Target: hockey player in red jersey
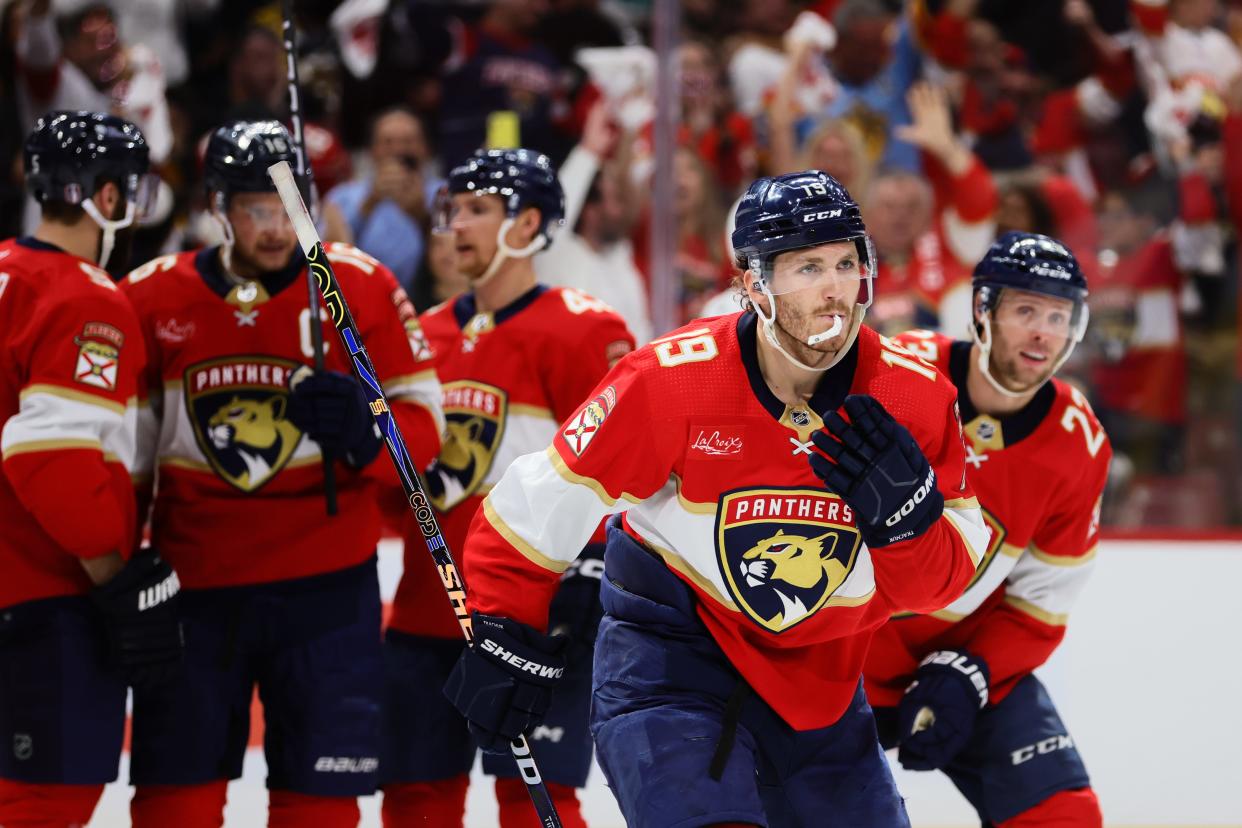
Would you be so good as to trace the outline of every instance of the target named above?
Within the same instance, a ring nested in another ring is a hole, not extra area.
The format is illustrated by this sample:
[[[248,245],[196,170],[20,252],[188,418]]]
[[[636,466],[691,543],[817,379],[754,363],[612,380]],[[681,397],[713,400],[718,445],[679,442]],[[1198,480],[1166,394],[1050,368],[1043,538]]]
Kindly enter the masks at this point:
[[[293,158],[290,135],[278,122],[237,122],[214,131],[206,150],[205,173],[211,208],[227,230],[225,245],[159,258],[131,272],[122,285],[138,312],[150,355],[150,400],[139,417],[139,465],[158,473],[151,520],[151,538],[177,568],[185,588],[182,611],[186,634],[185,679],[163,692],[135,694],[131,776],[137,789],[131,808],[135,826],[220,826],[228,781],[241,775],[254,686],[263,700],[271,826],[356,826],[358,796],[374,792],[379,760],[382,682],[381,611],[375,557],[382,522],[376,497],[395,483],[365,401],[319,302],[313,315],[307,308],[306,265],[285,211],[265,171],[272,163]],[[438,449],[440,393],[417,322],[392,274],[374,259],[348,245],[329,245],[326,250],[366,341],[394,415],[416,458],[428,463]],[[326,516],[321,450],[334,457],[338,514]],[[311,371],[310,324],[324,326],[325,371]]]
[[[169,565],[153,552],[131,555],[138,531],[131,474],[135,471],[136,402],[145,356],[138,319],[103,267],[124,264],[128,254],[124,231],[140,213],[147,188],[148,151],[144,137],[134,124],[101,112],[51,112],[40,119],[24,143],[26,185],[43,210],[33,236],[0,242],[0,445],[0,737],[0,826],[86,825],[106,784],[116,778],[124,730],[127,684],[147,685],[167,679],[181,657],[181,633],[175,611],[177,580]]]
[[[425,474],[449,547],[459,552],[479,504],[516,457],[543,449],[614,362],[634,348],[634,340],[621,317],[605,305],[576,290],[537,285],[531,256],[547,247],[563,215],[563,194],[554,169],[543,154],[518,149],[481,151],[451,173],[442,200],[441,232],[452,232],[461,268],[471,279],[471,290],[425,314],[421,319],[443,388],[447,433],[441,453]],[[382,770],[384,824],[390,828],[429,824],[447,827],[462,824],[468,776],[476,750],[463,718],[442,695],[443,684],[465,645],[418,527],[407,511],[405,567],[387,636],[388,702]],[[593,755],[588,723],[592,646],[600,614],[598,594],[603,553],[602,532],[564,574],[554,603],[552,626],[565,629],[575,641],[568,673],[544,727],[530,738],[546,782],[566,827],[584,826],[574,789],[584,786]],[[502,828],[538,824],[512,757],[484,755],[484,771],[495,775]]]
[[[898,616],[875,635],[864,673],[885,747],[898,746],[900,763],[911,770],[943,770],[976,808],[984,825],[1018,828],[1059,825],[1087,828],[1102,825],[1100,810],[1081,759],[1048,694],[1032,671],[1046,660],[1064,636],[1067,615],[1092,568],[1096,551],[1100,502],[1111,454],[1108,440],[1081,392],[1052,377],[1087,328],[1086,282],[1073,255],[1057,241],[1037,234],[1010,232],[996,241],[974,270],[975,335],[972,343],[922,331],[902,334],[898,341],[933,364],[957,386],[967,445],[967,473],[993,535],[971,586],[961,597],[937,612]]]
[[[847,826],[909,825],[878,742],[861,683],[861,665],[873,632],[894,612],[935,610],[960,596],[986,546],[987,530],[964,476],[965,455],[952,385],[929,366],[861,324],[872,295],[874,256],[858,207],[841,186],[825,173],[813,171],[757,180],[741,200],[732,241],[744,274],[748,311],[692,323],[623,358],[561,427],[549,448],[516,460],[476,514],[464,552],[476,644],[462,655],[445,689],[484,748],[495,751],[540,721],[564,667],[563,641],[544,632],[558,578],[602,517],[610,514],[590,720],[599,760],[628,823],[642,826],[821,825],[826,813]]]

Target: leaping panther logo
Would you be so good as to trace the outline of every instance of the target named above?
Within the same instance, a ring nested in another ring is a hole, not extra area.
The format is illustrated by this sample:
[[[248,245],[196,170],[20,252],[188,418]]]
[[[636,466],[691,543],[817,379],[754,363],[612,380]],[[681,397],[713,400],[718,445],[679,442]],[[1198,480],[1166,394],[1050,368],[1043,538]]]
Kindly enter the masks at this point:
[[[719,508],[717,542],[720,568],[730,592],[744,613],[767,631],[780,633],[805,620],[825,606],[851,573],[861,541],[848,506],[829,492],[797,489],[785,490],[740,490],[723,495]]]
[[[452,508],[479,490],[490,471],[503,434],[507,407],[507,396],[503,390],[487,384],[466,380],[443,384],[443,409],[446,419],[446,433],[440,453],[427,470],[426,479],[433,504],[442,512]]]
[[[288,398],[285,382],[297,363],[264,356],[196,365],[186,372],[186,392],[189,411],[198,443],[213,470],[231,485],[244,492],[253,492],[271,480],[289,463],[302,438],[300,430],[286,419]]]

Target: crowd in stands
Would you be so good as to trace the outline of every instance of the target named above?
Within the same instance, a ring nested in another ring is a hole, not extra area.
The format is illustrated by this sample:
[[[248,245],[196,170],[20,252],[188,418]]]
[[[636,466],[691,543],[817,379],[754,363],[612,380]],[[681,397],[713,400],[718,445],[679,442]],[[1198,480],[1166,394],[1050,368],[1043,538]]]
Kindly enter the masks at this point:
[[[971,268],[997,233],[1015,228],[1054,235],[1070,245],[1089,275],[1091,326],[1068,374],[1087,392],[1117,451],[1102,520],[1114,526],[1208,528],[1242,523],[1242,354],[1238,333],[1239,229],[1242,225],[1242,1],[1226,0],[683,0],[676,50],[678,124],[672,169],[677,321],[736,309],[728,231],[736,198],[754,176],[819,167],[839,179],[859,201],[879,255],[879,282],[867,322],[887,335],[920,326],[968,337]],[[468,287],[455,270],[452,239],[435,233],[435,194],[449,169],[479,146],[519,143],[549,153],[558,164],[567,200],[565,227],[537,267],[542,281],[579,287],[619,309],[641,342],[658,335],[651,310],[653,186],[658,55],[653,52],[653,0],[296,0],[307,148],[320,197],[320,222],[325,238],[352,242],[391,266],[421,312]],[[134,261],[213,240],[218,230],[205,217],[199,160],[208,130],[233,118],[288,117],[280,3],[246,0],[6,0],[0,9],[0,238],[31,228],[36,209],[22,190],[20,144],[36,118],[47,109],[111,110],[141,125],[162,180],[159,207],[140,232]]]

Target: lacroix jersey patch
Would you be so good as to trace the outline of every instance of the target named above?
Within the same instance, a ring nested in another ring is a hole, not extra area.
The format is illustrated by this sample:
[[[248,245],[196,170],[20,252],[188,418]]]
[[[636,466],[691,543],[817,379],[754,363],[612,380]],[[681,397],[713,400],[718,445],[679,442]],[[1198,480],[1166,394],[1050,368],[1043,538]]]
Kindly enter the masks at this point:
[[[745,615],[768,632],[780,633],[798,624],[821,610],[853,569],[861,543],[851,508],[836,496],[820,489],[743,489],[725,493],[718,502],[716,539],[719,566],[730,593]]]
[[[569,421],[561,435],[566,444],[575,456],[581,456],[595,436],[604,422],[616,405],[616,394],[614,386],[607,386],[602,393],[589,402],[576,414]]]
[[[496,386],[471,380],[459,380],[442,385],[442,404],[447,430],[439,456],[432,462],[427,472],[428,487],[433,504],[441,511],[447,511],[477,491],[490,470],[503,435],[507,411],[507,393]]]
[[[288,400],[287,384],[290,374],[300,366],[294,361],[275,357],[246,355],[213,360],[192,365],[185,371],[184,390],[188,411],[198,444],[215,472],[233,486],[244,492],[253,492],[275,477],[288,463],[302,437],[300,430],[286,419]]]
[[[116,388],[119,354],[125,338],[121,331],[108,323],[87,321],[80,336],[74,338],[74,343],[79,346],[73,374],[75,381],[111,392]]]

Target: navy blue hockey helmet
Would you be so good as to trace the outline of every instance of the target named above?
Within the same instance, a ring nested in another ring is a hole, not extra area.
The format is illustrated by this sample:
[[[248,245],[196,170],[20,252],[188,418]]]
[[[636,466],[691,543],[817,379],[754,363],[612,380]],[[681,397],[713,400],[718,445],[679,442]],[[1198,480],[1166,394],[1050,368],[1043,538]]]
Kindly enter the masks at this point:
[[[992,376],[988,360],[992,344],[995,312],[1006,289],[1046,295],[1071,302],[1071,311],[1058,322],[1020,324],[1043,328],[1047,333],[1066,337],[1066,345],[1050,366],[1049,377],[1061,366],[1085,334],[1088,322],[1087,281],[1075,256],[1067,247],[1055,239],[1041,234],[1011,230],[998,238],[975,267],[972,280],[974,300],[974,323],[970,332],[980,348],[979,365],[985,377],[993,386],[1006,395],[1018,396],[1025,392],[1003,386]]]
[[[117,185],[126,201],[134,204],[141,216],[155,199],[155,182],[149,175],[149,152],[147,143],[140,129],[130,121],[107,113],[83,111],[52,111],[40,118],[24,143],[24,168],[27,189],[38,203],[58,202],[80,204],[91,198],[104,183],[112,182]]]
[[[287,129],[277,120],[260,121],[238,121],[217,128],[209,138],[204,161],[204,183],[208,193],[221,193],[226,199],[236,192],[275,192],[275,187],[267,173],[268,167],[280,161],[286,161],[296,168],[296,157],[292,138]]]
[[[873,272],[876,260],[858,205],[842,185],[826,173],[816,170],[760,178],[751,184],[738,205],[731,241],[739,268],[751,270],[757,278],[768,278],[772,259],[781,252],[839,241],[853,241],[857,244],[862,265],[869,273]]]
[[[514,218],[524,209],[531,207],[538,209],[541,217],[539,231],[544,238],[543,249],[550,245],[554,232],[563,222],[565,209],[563,191],[555,169],[547,156],[532,150],[518,148],[479,150],[463,164],[453,169],[448,176],[447,191],[450,195],[471,192],[479,195],[490,194],[497,195],[504,201],[507,218]],[[441,219],[441,229],[447,227],[447,220]]]

